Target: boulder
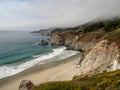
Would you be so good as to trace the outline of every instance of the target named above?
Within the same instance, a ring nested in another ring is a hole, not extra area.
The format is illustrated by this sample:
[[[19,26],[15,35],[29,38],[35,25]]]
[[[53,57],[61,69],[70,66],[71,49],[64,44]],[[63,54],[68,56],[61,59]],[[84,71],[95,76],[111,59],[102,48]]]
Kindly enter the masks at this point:
[[[49,43],[49,42],[45,40],[40,40],[42,41],[38,42],[38,45],[48,45]]]
[[[47,41],[43,40],[41,40],[41,45],[48,45],[49,43]]]
[[[33,90],[34,86],[33,82],[32,82],[28,80],[24,80],[20,83],[19,90]]]

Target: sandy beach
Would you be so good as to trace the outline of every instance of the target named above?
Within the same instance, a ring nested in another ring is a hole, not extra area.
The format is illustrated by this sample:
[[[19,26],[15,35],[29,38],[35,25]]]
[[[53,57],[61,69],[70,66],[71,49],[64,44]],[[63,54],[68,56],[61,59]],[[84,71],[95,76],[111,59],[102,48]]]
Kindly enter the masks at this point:
[[[76,68],[76,63],[78,60],[80,55],[78,54],[76,55],[63,60],[51,62],[41,65],[36,65],[36,66],[31,68],[16,75],[6,78],[0,80],[0,90],[18,90],[19,85],[22,80],[30,80],[36,85],[38,85],[42,83],[53,81],[58,81],[71,80],[75,74],[76,75],[79,71],[80,70]]]

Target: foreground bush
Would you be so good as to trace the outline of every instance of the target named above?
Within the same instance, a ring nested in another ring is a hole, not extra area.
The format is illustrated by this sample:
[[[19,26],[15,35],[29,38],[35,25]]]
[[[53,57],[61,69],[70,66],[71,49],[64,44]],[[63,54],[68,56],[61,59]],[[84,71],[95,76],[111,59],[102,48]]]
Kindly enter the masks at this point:
[[[120,90],[120,70],[116,70],[118,71],[108,72],[106,72],[96,75],[90,77],[86,76],[76,76],[72,79],[74,80],[69,81],[57,82],[50,82],[42,84],[34,88],[36,89],[33,90]]]

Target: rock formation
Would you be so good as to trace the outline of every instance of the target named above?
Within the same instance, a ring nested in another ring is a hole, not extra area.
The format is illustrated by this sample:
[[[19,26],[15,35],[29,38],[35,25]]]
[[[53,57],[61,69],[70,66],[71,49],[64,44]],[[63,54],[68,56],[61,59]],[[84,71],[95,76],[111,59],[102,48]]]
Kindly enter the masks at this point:
[[[63,46],[67,47],[68,50],[76,50],[81,52],[81,54],[80,59],[78,64],[80,69],[80,73],[78,74],[89,74],[100,73],[104,71],[112,71],[120,68],[120,64],[119,66],[120,60],[120,19],[110,19],[112,20],[96,22],[88,23],[76,27],[70,28],[60,28],[52,29],[50,33],[52,38],[51,40],[51,44],[57,46]]]
[[[87,74],[91,74],[101,73],[105,71],[111,71],[115,70],[120,69],[120,32],[116,31],[105,32],[104,30],[100,29],[99,30],[86,33],[81,32],[72,30],[62,32],[53,34],[52,41],[51,40],[52,45],[62,46],[66,46],[68,50],[76,50],[81,51],[81,54],[80,59],[78,65],[80,70],[79,75]]]
[[[48,45],[50,43],[46,40],[40,40],[42,41],[38,42],[38,45]]]
[[[66,46],[68,50],[74,50],[83,51],[87,51],[91,49],[99,40],[100,42],[99,38],[103,36],[104,35],[105,35],[104,31],[101,30],[99,31],[87,34],[87,35],[82,32],[78,31],[74,31],[72,30],[70,31],[66,31],[61,33],[53,34],[51,42],[52,45],[61,46]]]
[[[34,85],[31,81],[27,80],[24,80],[20,83],[19,90],[33,90],[34,86]]]

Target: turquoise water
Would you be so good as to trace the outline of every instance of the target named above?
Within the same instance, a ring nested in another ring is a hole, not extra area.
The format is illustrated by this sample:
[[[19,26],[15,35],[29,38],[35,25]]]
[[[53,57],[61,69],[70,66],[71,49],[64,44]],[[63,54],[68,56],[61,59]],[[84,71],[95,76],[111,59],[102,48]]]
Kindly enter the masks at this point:
[[[11,32],[13,31],[8,32],[0,31],[0,79],[3,78],[14,75],[23,71],[37,64],[42,64],[51,61],[57,60],[61,60],[65,58],[69,57],[78,53],[79,52],[68,50],[67,51],[65,47],[61,47],[53,48],[52,46],[48,45],[37,45],[37,42],[41,40],[39,39],[46,39],[49,37],[42,36],[39,34],[33,34],[29,32]]]
[[[0,32],[0,65],[13,63],[18,62],[24,61],[29,59],[32,58],[33,55],[42,54],[48,52],[50,52],[52,49],[50,45],[46,46],[39,46],[35,44],[42,38],[46,38],[44,37],[43,37],[39,34],[34,34],[27,32]]]

